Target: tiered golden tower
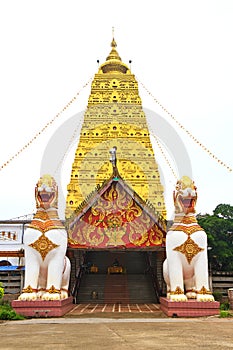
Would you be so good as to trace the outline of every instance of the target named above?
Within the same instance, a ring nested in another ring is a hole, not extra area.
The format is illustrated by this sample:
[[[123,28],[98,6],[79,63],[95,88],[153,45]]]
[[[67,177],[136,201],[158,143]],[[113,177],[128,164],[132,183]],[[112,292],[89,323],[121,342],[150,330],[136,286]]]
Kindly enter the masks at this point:
[[[117,164],[120,175],[142,199],[151,203],[159,213],[166,217],[166,212],[163,193],[163,187],[160,182],[160,176],[151,143],[146,118],[139,95],[137,81],[127,65],[123,63],[116,49],[116,43],[113,37],[111,45],[111,51],[106,60],[100,67],[93,80],[87,108],[85,113],[78,146],[76,150],[74,162],[73,162],[70,182],[67,188],[68,192],[66,206],[66,218],[68,219],[74,211],[98,185],[100,185],[112,175],[112,166],[109,160],[109,150],[116,145],[117,149]]]

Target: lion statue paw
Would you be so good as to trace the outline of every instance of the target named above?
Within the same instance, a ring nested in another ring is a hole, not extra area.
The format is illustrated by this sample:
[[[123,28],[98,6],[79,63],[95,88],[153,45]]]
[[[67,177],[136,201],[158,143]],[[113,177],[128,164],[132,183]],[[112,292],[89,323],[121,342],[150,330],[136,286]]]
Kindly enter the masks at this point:
[[[210,302],[215,301],[214,297],[212,296],[214,295],[204,294],[202,295],[197,295],[197,301],[204,302]]]
[[[60,300],[61,298],[61,291],[57,289],[52,285],[50,289],[45,292],[42,296],[42,300],[48,300],[46,301],[53,300]]]
[[[33,293],[23,293],[19,296],[18,300],[25,301],[32,301],[37,300],[37,293],[35,292],[31,292]]]
[[[68,290],[65,290],[61,289],[61,293],[60,296],[61,294],[61,299],[65,299],[68,298]]]
[[[197,297],[197,295],[195,291],[190,291],[186,292],[186,297],[189,299],[196,299]]]
[[[169,292],[167,295],[167,297],[170,301],[179,302],[186,302],[187,300],[187,296],[185,295],[183,290],[179,287],[178,286],[174,292],[170,291]]]
[[[54,293],[52,294],[48,292],[47,292],[42,296],[42,300],[50,301],[53,300],[60,300],[61,298],[61,297],[60,293]]]
[[[19,296],[18,300],[25,301],[33,301],[37,299],[37,290],[32,288],[29,284],[27,287],[22,290],[22,294]]]
[[[170,301],[179,302],[186,302],[187,300],[187,299],[186,295],[182,294],[178,295],[170,295]]]

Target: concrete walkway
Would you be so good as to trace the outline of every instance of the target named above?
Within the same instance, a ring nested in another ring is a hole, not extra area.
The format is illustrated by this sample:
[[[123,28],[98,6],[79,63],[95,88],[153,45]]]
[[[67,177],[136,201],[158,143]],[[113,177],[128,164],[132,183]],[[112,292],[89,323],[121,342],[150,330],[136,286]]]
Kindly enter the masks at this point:
[[[221,319],[214,317],[197,319],[169,318],[138,318],[135,313],[135,318],[99,318],[93,317],[89,318],[85,317],[33,319],[29,319],[21,321],[9,321],[0,323],[0,332],[1,336],[0,349],[8,350],[23,349],[55,349],[102,350],[106,349],[115,350],[144,350],[169,349],[190,350],[197,349],[214,350],[233,349],[233,319]]]

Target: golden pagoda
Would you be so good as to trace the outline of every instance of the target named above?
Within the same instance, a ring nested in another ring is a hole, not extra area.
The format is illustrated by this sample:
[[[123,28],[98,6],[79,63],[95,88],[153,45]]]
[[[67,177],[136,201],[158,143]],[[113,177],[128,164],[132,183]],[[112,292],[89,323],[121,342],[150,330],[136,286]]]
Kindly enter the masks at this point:
[[[117,45],[113,37],[111,44],[111,51],[106,60],[99,68],[98,72],[94,77],[81,131],[78,145],[76,150],[75,157],[72,167],[71,178],[67,188],[68,191],[66,203],[66,218],[69,219],[74,212],[89,195],[105,181],[111,177],[112,171],[111,164],[109,161],[109,150],[116,146],[117,152],[118,170],[122,177],[139,196],[145,201],[150,204],[165,218],[166,214],[163,192],[163,186],[161,185],[159,172],[152,146],[145,114],[142,107],[142,103],[138,90],[138,84],[134,76],[127,65],[123,63],[116,49]]]

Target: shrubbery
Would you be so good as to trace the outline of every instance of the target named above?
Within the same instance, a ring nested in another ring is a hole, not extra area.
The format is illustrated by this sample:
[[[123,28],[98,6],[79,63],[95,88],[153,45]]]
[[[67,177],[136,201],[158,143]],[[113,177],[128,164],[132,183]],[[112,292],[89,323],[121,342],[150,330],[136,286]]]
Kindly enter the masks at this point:
[[[3,320],[20,320],[24,319],[24,317],[16,313],[12,308],[9,303],[10,302],[1,302],[0,307],[0,319]]]
[[[4,287],[3,289],[1,282],[0,284],[0,320],[19,320],[24,319],[24,317],[18,314],[14,311],[9,303],[10,302],[4,301],[2,299],[4,295]]]
[[[233,317],[233,313],[228,310],[220,310],[220,318],[226,318]]]

